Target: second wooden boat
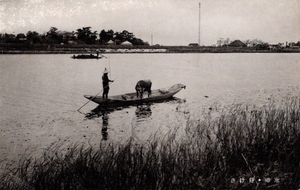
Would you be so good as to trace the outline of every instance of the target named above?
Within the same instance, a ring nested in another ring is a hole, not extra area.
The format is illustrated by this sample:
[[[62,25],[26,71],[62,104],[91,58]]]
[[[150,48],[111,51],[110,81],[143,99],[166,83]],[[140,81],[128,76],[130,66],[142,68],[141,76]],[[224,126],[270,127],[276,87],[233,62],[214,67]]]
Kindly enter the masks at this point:
[[[104,56],[99,56],[91,54],[82,54],[78,55],[73,55],[72,58],[75,59],[100,59]]]

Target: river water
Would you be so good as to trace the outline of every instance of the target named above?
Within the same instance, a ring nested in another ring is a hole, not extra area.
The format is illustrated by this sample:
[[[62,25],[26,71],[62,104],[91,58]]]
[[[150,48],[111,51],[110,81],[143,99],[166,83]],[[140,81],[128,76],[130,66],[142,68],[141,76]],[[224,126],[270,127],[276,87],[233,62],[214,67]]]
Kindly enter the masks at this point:
[[[235,103],[243,103],[261,105],[267,104],[271,96],[275,97],[276,101],[281,101],[287,96],[299,96],[300,70],[299,54],[244,54],[240,53],[232,54],[193,54],[105,54],[106,58],[98,60],[72,60],[70,55],[0,55],[0,128],[1,132],[0,145],[0,151],[2,159],[15,160],[27,150],[42,150],[52,143],[59,142],[73,143],[78,142],[86,142],[96,146],[102,141],[111,142],[124,142],[131,136],[142,141],[155,134],[165,134],[175,126],[179,126],[183,130],[189,117],[198,118],[203,111],[211,109],[214,104],[229,105]],[[175,95],[176,99],[166,102],[140,106],[134,106],[110,110],[104,114],[92,112],[98,106],[91,101],[79,110],[83,113],[76,111],[89,100],[83,98],[83,94],[94,95],[102,91],[101,77],[105,67],[110,70],[109,77],[115,81],[110,86],[110,95],[116,95],[134,91],[135,83],[141,79],[152,79],[152,89],[167,87],[177,83],[182,83],[187,87]]]

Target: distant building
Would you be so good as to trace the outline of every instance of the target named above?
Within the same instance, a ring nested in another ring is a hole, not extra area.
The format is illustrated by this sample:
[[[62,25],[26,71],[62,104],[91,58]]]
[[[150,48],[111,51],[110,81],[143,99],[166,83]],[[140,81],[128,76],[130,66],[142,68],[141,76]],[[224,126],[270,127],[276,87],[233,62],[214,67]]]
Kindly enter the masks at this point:
[[[257,50],[268,50],[269,49],[269,45],[265,43],[266,44],[258,44],[253,47]]]
[[[236,40],[232,42],[228,45],[231,47],[245,47],[246,45],[246,44],[239,40]]]
[[[292,46],[296,47],[300,47],[300,41],[297,42],[297,43]]]
[[[284,43],[279,43],[275,44],[276,43],[272,44],[268,44],[268,49],[271,50],[277,50],[285,48],[284,47]]]
[[[126,41],[122,43],[121,44],[121,45],[128,46],[132,46],[132,43],[128,42],[130,41]]]
[[[16,38],[18,41],[23,42],[27,40],[26,36],[23,34],[21,33],[17,35]]]
[[[115,45],[115,43],[111,40],[110,39],[107,43],[107,45]]]
[[[198,47],[200,45],[197,43],[191,43],[187,46],[194,47]]]
[[[71,44],[76,44],[78,43],[72,40],[70,40],[66,43]]]

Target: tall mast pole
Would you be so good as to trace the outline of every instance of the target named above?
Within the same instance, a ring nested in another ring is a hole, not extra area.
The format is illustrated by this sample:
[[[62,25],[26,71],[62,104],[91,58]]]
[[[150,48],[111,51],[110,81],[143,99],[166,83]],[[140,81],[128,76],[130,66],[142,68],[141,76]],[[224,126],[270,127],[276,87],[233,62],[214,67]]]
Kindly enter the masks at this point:
[[[153,35],[151,35],[151,45],[153,45]]]
[[[201,8],[201,4],[199,1],[199,29],[198,33],[199,31],[198,35],[199,33],[198,40],[198,44],[200,47],[200,17],[201,19],[200,15],[201,16],[200,12]]]

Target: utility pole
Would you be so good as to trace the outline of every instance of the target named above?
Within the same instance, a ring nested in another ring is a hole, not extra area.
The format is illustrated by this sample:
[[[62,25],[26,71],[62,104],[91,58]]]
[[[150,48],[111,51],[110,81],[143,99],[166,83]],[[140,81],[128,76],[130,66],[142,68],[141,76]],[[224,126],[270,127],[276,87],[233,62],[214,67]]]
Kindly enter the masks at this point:
[[[201,11],[201,4],[199,1],[199,29],[198,33],[199,31],[198,36],[199,34],[198,39],[198,44],[200,47],[200,25],[201,13],[200,15]]]
[[[153,46],[153,35],[151,35],[151,46]]]

